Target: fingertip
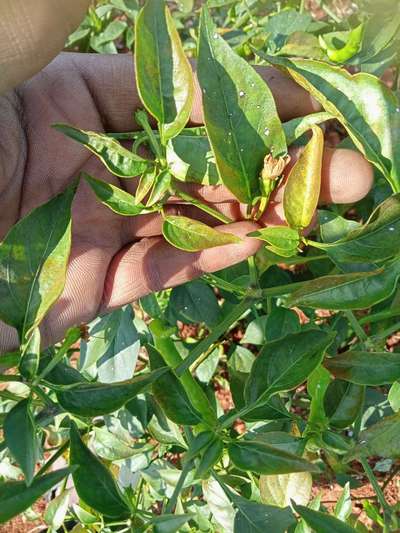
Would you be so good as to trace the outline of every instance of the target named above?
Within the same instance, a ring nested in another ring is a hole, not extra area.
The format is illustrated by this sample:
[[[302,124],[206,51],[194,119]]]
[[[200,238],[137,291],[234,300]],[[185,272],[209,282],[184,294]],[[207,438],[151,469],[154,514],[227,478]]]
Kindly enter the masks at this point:
[[[372,165],[364,158],[362,154],[353,150],[345,149],[331,149],[327,148],[324,153],[322,172],[323,178],[321,185],[320,203],[327,203],[348,204],[357,202],[364,198],[372,188],[374,175]]]

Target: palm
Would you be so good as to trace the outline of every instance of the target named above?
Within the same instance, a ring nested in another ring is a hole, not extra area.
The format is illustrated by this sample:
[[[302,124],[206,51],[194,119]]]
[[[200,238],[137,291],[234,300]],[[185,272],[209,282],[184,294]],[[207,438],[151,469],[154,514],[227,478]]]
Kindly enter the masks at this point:
[[[0,121],[11,133],[4,148],[0,138],[0,177],[5,175],[3,187],[0,181],[0,239],[19,218],[61,191],[82,171],[130,190],[133,185],[132,180],[120,180],[106,171],[99,160],[83,148],[50,127],[55,123],[68,123],[87,130],[128,131],[132,129],[133,110],[141,104],[133,89],[134,83],[131,57],[91,56],[64,54],[18,90],[18,99],[0,99]],[[241,245],[226,246],[223,255],[217,250],[209,250],[196,254],[188,254],[171,248],[160,238],[161,222],[160,217],[153,215],[131,218],[120,217],[99,203],[83,181],[79,186],[73,207],[73,244],[64,294],[47,317],[43,328],[46,342],[61,338],[68,326],[90,320],[101,310],[108,310],[131,301],[151,291],[181,283],[205,271],[216,270],[242,260],[256,251],[258,247],[257,241],[248,239]],[[280,112],[286,119],[312,111],[309,99],[294,84],[274,73],[268,72],[267,76],[275,87]],[[343,161],[343,168],[351,164],[353,185],[347,195],[362,196],[368,189],[371,180],[366,174],[366,163],[358,156],[352,153],[352,162]],[[226,190],[220,189],[196,191],[233,218],[240,219],[240,209]],[[0,324],[0,349],[10,349],[15,342],[15,333]],[[343,178],[339,170],[327,166],[325,179],[328,189]],[[240,222],[229,229],[243,236],[255,227],[249,222]],[[265,222],[280,223],[281,206],[278,201]],[[192,217],[195,211],[189,207],[180,206],[179,211]],[[293,96],[293,108],[288,105],[288,94]],[[26,157],[21,149],[21,144],[26,144]],[[194,113],[199,121],[198,108]],[[343,201],[353,200],[343,196]],[[17,113],[12,109],[20,107]]]

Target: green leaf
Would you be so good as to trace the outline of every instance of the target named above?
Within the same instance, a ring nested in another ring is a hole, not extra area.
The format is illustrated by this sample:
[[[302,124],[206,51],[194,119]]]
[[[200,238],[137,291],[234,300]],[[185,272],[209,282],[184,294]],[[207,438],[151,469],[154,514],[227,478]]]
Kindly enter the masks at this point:
[[[40,357],[40,353],[41,337],[39,328],[35,328],[32,333],[28,341],[23,348],[19,365],[19,370],[21,374],[24,378],[28,380],[32,380],[36,375],[38,370]]]
[[[171,175],[169,171],[161,171],[156,177],[153,183],[151,191],[148,199],[145,206],[150,207],[160,202],[165,199],[166,194],[169,192],[171,183]]]
[[[172,371],[168,371],[158,378],[156,382],[152,384],[152,391],[156,400],[168,418],[177,424],[188,425],[196,425],[202,421],[200,414],[194,408],[184,388],[179,380]],[[146,346],[149,356],[152,370],[165,368],[165,363],[163,358],[159,352],[151,345]]]
[[[166,514],[162,514],[164,515],[153,518],[151,522],[153,524],[153,528],[154,533],[174,533],[182,528],[193,516],[189,514],[181,514],[183,515],[173,514],[170,515]]]
[[[361,224],[356,221],[346,219],[330,211],[324,210],[318,210],[318,216],[320,227],[320,232],[323,243],[333,243],[342,239],[345,239],[352,230],[360,228]]]
[[[74,486],[80,498],[88,505],[92,508],[108,517],[118,519],[127,518],[130,514],[130,510],[119,488],[110,472],[102,462],[86,447],[81,438],[77,427],[75,423],[70,421],[70,464],[78,467],[73,473]]]
[[[202,451],[201,457],[194,476],[197,479],[203,479],[208,477],[210,471],[213,467],[221,458],[223,454],[223,449],[224,447],[223,442],[220,438],[216,436],[207,446],[203,452]]]
[[[178,134],[186,124],[189,118],[193,101],[194,89],[192,70],[184,52],[180,39],[173,20],[167,7],[163,0],[147,0],[138,17],[136,23],[135,52],[135,68],[139,95],[147,110],[158,120],[162,145]]]
[[[34,479],[30,487],[26,487],[25,482],[21,481],[14,481],[0,484],[0,523],[4,523],[21,513],[31,506],[35,501],[66,477],[73,469],[65,468]]]
[[[254,440],[250,441],[239,440],[228,444],[228,450],[229,456],[235,466],[241,470],[254,472],[260,474],[272,475],[281,474],[286,474],[294,472],[319,472],[319,468],[298,456],[273,447],[261,441]]]
[[[150,191],[153,185],[156,178],[157,173],[157,169],[154,168],[144,172],[141,177],[138,185],[134,199],[135,205],[139,205],[142,201],[147,195]]]
[[[7,415],[3,425],[5,442],[11,453],[24,473],[26,485],[30,486],[34,478],[35,467],[40,455],[40,447],[36,432],[36,428],[31,410],[30,400],[26,399],[16,404]]]
[[[306,505],[311,497],[312,483],[312,475],[308,472],[297,472],[297,473],[270,475],[261,475],[259,482],[261,500],[265,503],[275,505],[281,507],[287,507],[292,500],[301,505]]]
[[[156,210],[151,209],[140,204],[135,203],[135,197],[122,189],[114,185],[92,177],[88,175],[84,175],[84,177],[102,204],[106,206],[114,212],[120,215],[127,216],[133,216],[150,213]]]
[[[318,112],[303,117],[295,118],[283,124],[283,128],[285,133],[286,140],[288,147],[292,144],[305,133],[313,127],[333,118],[329,113],[323,112]]]
[[[322,129],[318,126],[312,126],[313,136],[290,171],[284,191],[284,195],[283,202],[285,217],[289,225],[300,230],[309,226],[316,210],[320,193],[321,181],[321,175],[324,140]]]
[[[206,185],[217,185],[222,183],[217,170],[214,156],[211,149],[209,141],[203,128],[194,128],[192,129],[187,129],[178,136],[168,142],[166,149],[166,157],[169,168],[173,176],[177,179],[184,182],[191,182]]]
[[[242,241],[236,235],[215,230],[203,223],[184,216],[165,216],[162,231],[165,239],[172,245],[184,251],[193,252],[200,251],[209,248],[231,244],[236,244]]]
[[[48,505],[43,517],[47,525],[51,527],[53,530],[57,530],[62,527],[65,518],[68,510],[70,497],[70,490],[65,490],[53,499]]]
[[[90,417],[113,413],[122,407],[130,400],[148,388],[152,383],[163,375],[167,371],[166,367],[155,371],[137,376],[129,380],[107,384],[108,383],[79,383],[64,391],[57,391],[57,398],[62,407],[68,412],[78,416]]]
[[[283,533],[287,531],[289,527],[296,523],[293,513],[289,507],[281,508],[247,500],[246,499],[236,495],[230,491],[229,496],[237,509],[234,524],[234,533],[265,533],[267,530],[275,533]]]
[[[395,352],[367,352],[355,350],[351,350],[340,354],[332,358],[326,359],[325,366],[335,377],[357,384],[375,386],[394,383],[400,376],[400,354]]]
[[[306,507],[293,503],[293,507],[312,529],[317,533],[354,533],[356,530],[351,527],[340,520],[331,515],[310,509]]]
[[[354,422],[362,408],[364,401],[364,387],[338,379],[334,379],[329,385],[326,391],[324,399],[324,410],[329,419],[330,426],[342,429],[348,427]]]
[[[215,433],[211,431],[203,431],[194,437],[190,444],[189,450],[187,452],[184,457],[184,462],[186,463],[192,460],[198,456],[210,443],[215,437]]]
[[[352,512],[352,506],[350,488],[350,484],[351,483],[347,482],[344,487],[342,492],[335,506],[334,512],[336,517],[344,522],[349,518]]]
[[[142,158],[125,148],[116,140],[104,134],[81,130],[65,124],[55,124],[53,127],[67,136],[83,145],[98,157],[112,174],[122,178],[131,178],[140,175],[153,165],[153,161],[148,161]]]
[[[217,525],[222,532],[233,533],[233,528],[235,513],[235,511],[226,493],[220,485],[218,481],[213,478],[209,478],[208,480],[202,482],[202,486],[204,498],[208,505],[208,506]]]
[[[167,311],[168,320],[173,323],[179,320],[185,323],[197,323],[202,322],[209,326],[215,325],[221,319],[221,310],[216,296],[213,290],[204,282],[200,280],[194,280],[194,281],[181,285],[172,290],[168,304]]]
[[[276,249],[279,250],[280,255],[285,255],[286,253],[290,256],[296,254],[300,242],[300,238],[298,230],[285,226],[269,226],[248,234],[249,237],[254,237],[267,242]]]
[[[333,335],[325,331],[311,329],[288,335],[282,339],[267,343],[261,351],[253,364],[250,375],[246,384],[245,393],[246,402],[248,406],[254,404],[259,405],[265,402],[275,393],[292,389],[301,384],[320,363],[326,350],[333,340]]]
[[[352,231],[343,239],[333,243],[323,244],[318,243],[316,247],[324,249],[329,256],[336,261],[341,262],[346,262],[361,263],[387,259],[397,254],[400,246],[400,194],[396,194],[388,198],[377,207],[365,225]]]
[[[257,50],[256,53],[273,65],[282,68],[290,74],[295,81],[303,87],[322,104],[326,111],[332,114],[341,122],[360,151],[365,154],[366,158],[378,168],[389,182],[395,192],[400,192],[400,150],[399,135],[400,107],[398,99],[379,79],[366,73],[350,74],[345,70],[323,62],[305,59],[290,59],[274,56],[267,56]]]
[[[275,307],[267,316],[265,330],[266,328],[266,337],[267,341],[273,341],[283,337],[289,334],[299,332],[301,328],[298,316],[295,311],[281,307]]]
[[[387,458],[394,458],[396,459],[400,457],[400,412],[393,415],[382,418],[381,420],[360,433],[358,439],[358,443],[348,454],[345,459],[348,461],[361,457],[376,456],[376,455]]]
[[[203,104],[205,125],[215,157],[219,175],[226,186],[241,202],[248,203],[260,195],[259,177],[265,155],[270,152],[274,156],[284,155],[287,150],[284,132],[276,110],[274,99],[269,89],[253,68],[243,59],[238,57],[217,31],[205,6],[201,15],[199,44],[198,77],[203,94]]]
[[[400,411],[400,382],[396,381],[391,387],[388,394],[388,400],[393,411],[396,412]]]
[[[17,223],[9,232],[0,246],[0,319],[19,330],[21,342],[38,325],[61,294],[64,287],[67,264],[71,245],[71,206],[76,188],[75,184],[65,191],[31,212]]]
[[[396,260],[375,271],[325,276],[305,282],[301,288],[291,294],[286,301],[286,305],[290,307],[301,305],[306,307],[339,310],[367,308],[389,297],[393,292],[400,274],[400,261]]]

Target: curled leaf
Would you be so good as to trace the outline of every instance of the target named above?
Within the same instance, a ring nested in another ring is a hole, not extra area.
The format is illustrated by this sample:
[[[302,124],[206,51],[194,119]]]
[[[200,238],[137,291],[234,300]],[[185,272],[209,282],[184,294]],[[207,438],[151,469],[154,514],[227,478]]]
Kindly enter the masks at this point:
[[[289,173],[285,189],[283,202],[285,215],[287,221],[292,227],[300,229],[307,227],[311,222],[313,216],[318,203],[321,184],[321,173],[324,139],[322,129],[317,126],[312,126],[313,135],[300,157]]]

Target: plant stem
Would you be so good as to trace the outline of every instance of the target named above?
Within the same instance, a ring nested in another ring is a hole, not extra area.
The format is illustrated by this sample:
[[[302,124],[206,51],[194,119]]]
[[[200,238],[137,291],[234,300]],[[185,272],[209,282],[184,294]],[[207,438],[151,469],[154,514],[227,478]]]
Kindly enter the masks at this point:
[[[391,309],[390,309],[371,314],[366,316],[359,319],[359,324],[362,325],[369,323],[375,323],[380,321],[384,319],[400,316],[400,307],[396,307]]]
[[[195,347],[187,358],[175,368],[175,372],[178,377],[182,375],[185,371],[191,367],[204,352],[208,350],[210,346],[218,340],[228,329],[234,323],[249,309],[250,309],[254,302],[254,298],[250,296],[246,296],[240,303],[236,305],[220,323],[216,325],[212,332]]]
[[[107,136],[117,140],[135,140],[144,132],[140,131],[135,131],[137,132],[116,133],[107,133]]]
[[[68,448],[69,446],[69,438],[58,450],[40,469],[37,473],[36,475],[37,477],[44,474],[54,463]]]
[[[257,266],[256,265],[254,256],[250,256],[248,259],[248,264],[250,279],[251,286],[256,289],[260,288],[259,287],[259,282]]]
[[[202,276],[204,280],[211,285],[223,290],[233,293],[238,293],[239,295],[243,295],[246,293],[246,289],[222,279],[217,276],[213,274],[206,274]]]
[[[400,322],[397,322],[397,323],[377,334],[371,337],[371,339],[375,340],[379,340],[384,339],[396,332],[400,330]]]
[[[386,502],[385,497],[381,488],[368,462],[366,458],[360,456],[359,460],[374,490],[380,505],[385,513],[390,513],[391,511],[389,504]]]
[[[0,382],[23,382],[22,376],[18,375],[0,375]]]
[[[187,193],[177,188],[173,191],[179,198],[190,203],[199,209],[208,214],[212,216],[221,222],[225,224],[229,224],[234,222],[232,219],[221,213],[216,210],[210,206],[201,202]]]
[[[179,495],[182,490],[187,476],[191,470],[193,466],[192,461],[189,461],[184,465],[177,483],[174,489],[173,493],[166,506],[164,513],[168,514],[172,513],[176,505]]]
[[[151,127],[148,118],[147,113],[143,110],[138,110],[135,114],[136,122],[141,126],[148,136],[149,142],[152,148],[154,153],[160,162],[161,163],[165,163],[165,159],[162,148]]]
[[[358,321],[353,312],[349,310],[344,310],[344,314],[351,325],[353,329],[354,332],[360,340],[366,343],[368,343],[369,339],[367,334],[361,326]]]
[[[191,373],[194,373],[197,369],[208,357],[215,348],[215,346],[213,343],[204,354],[197,359],[190,368]]]
[[[33,382],[34,387],[39,384],[41,380],[59,364],[67,353],[70,348],[74,344],[79,340],[80,336],[80,332],[79,328],[71,328],[67,333],[67,335],[63,343],[58,351],[54,357]]]

